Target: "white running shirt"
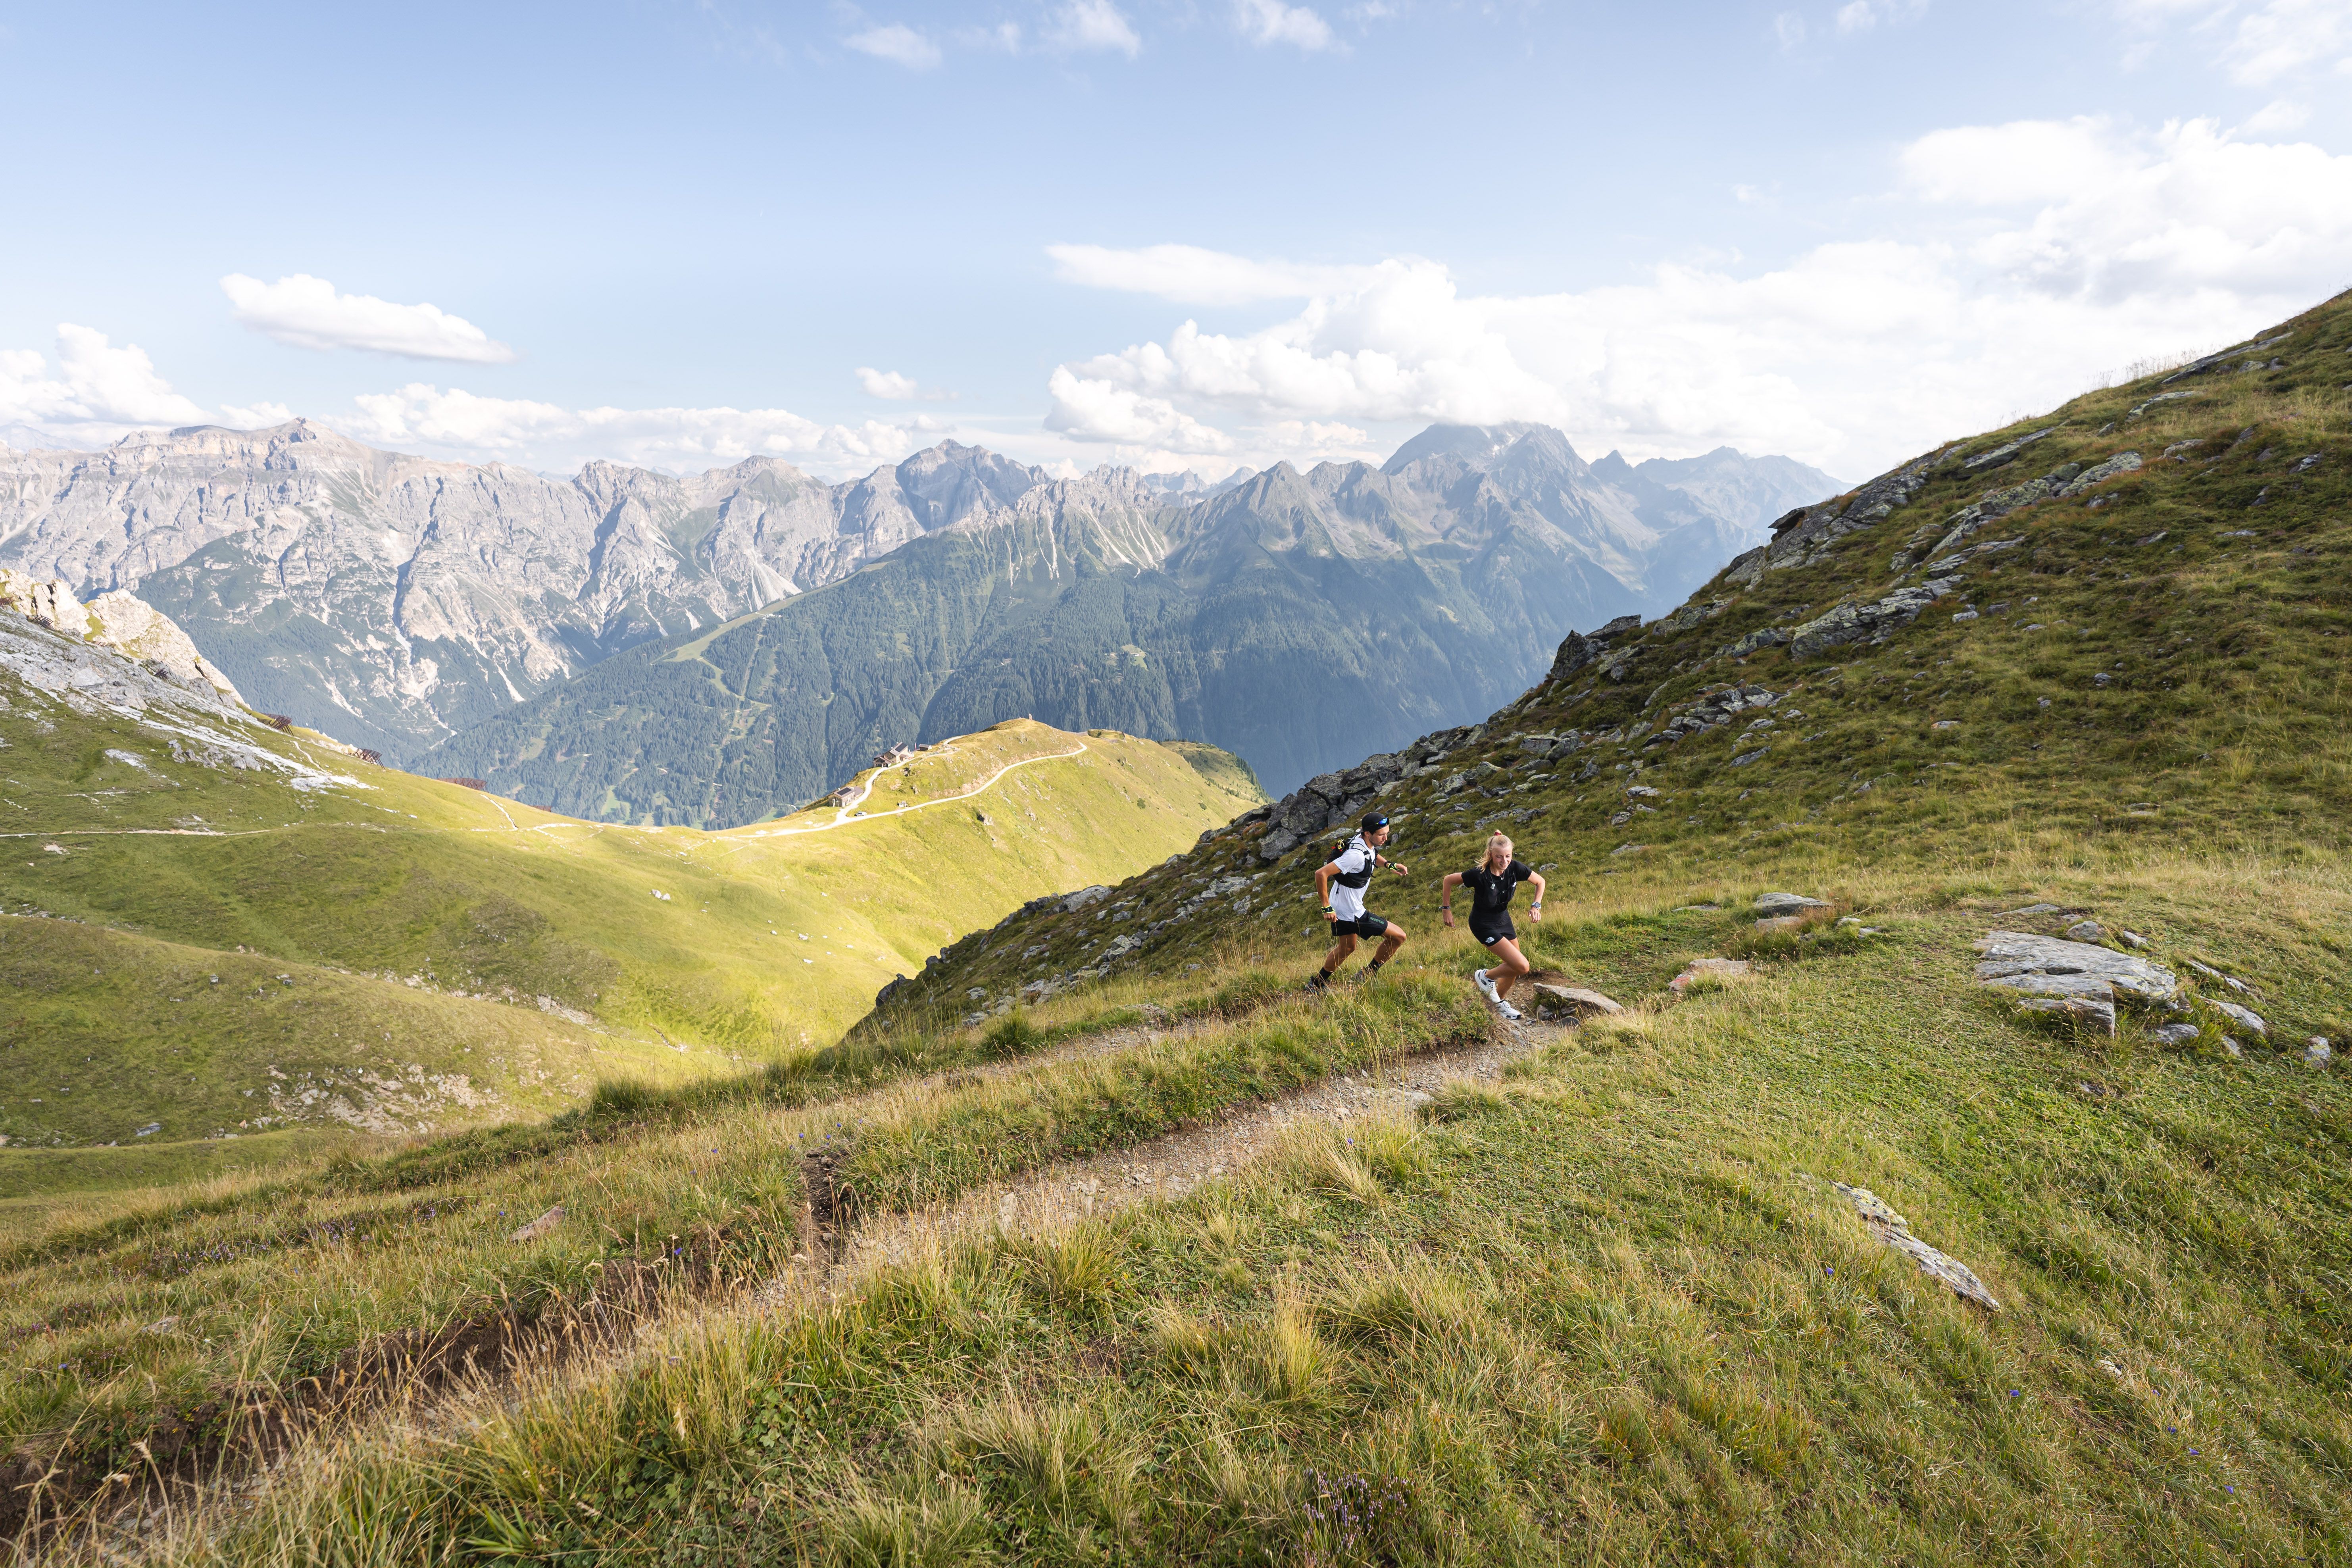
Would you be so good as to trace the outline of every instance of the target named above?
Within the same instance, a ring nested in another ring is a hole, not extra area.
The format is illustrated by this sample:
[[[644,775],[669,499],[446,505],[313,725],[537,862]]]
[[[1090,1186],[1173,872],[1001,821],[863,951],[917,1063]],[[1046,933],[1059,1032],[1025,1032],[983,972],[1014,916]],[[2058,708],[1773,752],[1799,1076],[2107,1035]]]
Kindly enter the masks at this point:
[[[1331,905],[1338,919],[1344,921],[1360,919],[1366,912],[1366,898],[1364,889],[1350,888],[1335,880],[1330,887]],[[1331,861],[1342,873],[1370,872],[1375,868],[1374,851],[1359,835],[1352,837],[1344,850]]]

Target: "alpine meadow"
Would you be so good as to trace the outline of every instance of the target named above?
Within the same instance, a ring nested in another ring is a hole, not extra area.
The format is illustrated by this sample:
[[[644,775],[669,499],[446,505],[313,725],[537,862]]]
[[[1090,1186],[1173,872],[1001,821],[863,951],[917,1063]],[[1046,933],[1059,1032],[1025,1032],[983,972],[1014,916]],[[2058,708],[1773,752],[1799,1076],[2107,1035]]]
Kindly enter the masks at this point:
[[[318,1568],[330,1563],[2352,1563],[2352,297],[1958,440],[1825,499],[1807,470],[1586,465],[1550,427],[1443,423],[1382,465],[1283,463],[1180,500],[1129,469],[1016,474],[950,451],[905,471],[970,504],[848,545],[840,491],[748,474],[824,583],[771,593],[697,542],[743,521],[708,481],[628,479],[671,550],[659,580],[606,568],[592,518],[562,594],[447,596],[475,606],[443,688],[389,634],[404,567],[332,572],[332,638],[283,606],[298,573],[225,533],[154,569],[146,602],[226,673],[219,683],[110,639],[43,580],[0,607],[0,1519],[16,1561]],[[1494,1006],[1469,977],[1491,960],[1441,902],[1496,833],[1546,881],[1530,974]],[[1329,945],[1316,872],[1381,815],[1370,910],[1403,945],[1307,988]],[[347,690],[366,731],[332,739],[333,696],[290,717],[235,693]],[[1395,637],[1301,674],[1359,602]],[[940,41],[877,22],[856,48],[932,68]]]

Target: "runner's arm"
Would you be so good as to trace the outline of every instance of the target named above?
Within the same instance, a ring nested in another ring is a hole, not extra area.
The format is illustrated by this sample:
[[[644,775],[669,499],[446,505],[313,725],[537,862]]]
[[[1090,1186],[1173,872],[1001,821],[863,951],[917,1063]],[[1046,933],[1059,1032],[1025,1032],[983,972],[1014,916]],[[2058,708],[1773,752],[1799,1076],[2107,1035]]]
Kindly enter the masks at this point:
[[[1327,921],[1336,921],[1336,913],[1330,903],[1330,879],[1339,873],[1335,860],[1326,864],[1318,868],[1315,875],[1318,900],[1322,908],[1322,912]]]
[[[1540,873],[1531,873],[1528,879],[1534,890],[1535,896],[1530,908],[1530,914],[1540,922],[1546,880]]]
[[[1452,890],[1465,879],[1461,872],[1447,873],[1441,882],[1441,911],[1445,924],[1450,927],[1454,923],[1451,905]]]

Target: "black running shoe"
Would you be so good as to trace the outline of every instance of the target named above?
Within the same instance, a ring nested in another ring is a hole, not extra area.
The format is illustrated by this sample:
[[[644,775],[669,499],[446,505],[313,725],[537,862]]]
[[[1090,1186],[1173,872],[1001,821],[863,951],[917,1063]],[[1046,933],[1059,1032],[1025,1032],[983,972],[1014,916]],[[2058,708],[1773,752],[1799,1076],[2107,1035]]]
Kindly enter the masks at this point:
[[[1331,977],[1328,971],[1318,970],[1306,984],[1305,989],[1311,993],[1326,990],[1329,985]]]

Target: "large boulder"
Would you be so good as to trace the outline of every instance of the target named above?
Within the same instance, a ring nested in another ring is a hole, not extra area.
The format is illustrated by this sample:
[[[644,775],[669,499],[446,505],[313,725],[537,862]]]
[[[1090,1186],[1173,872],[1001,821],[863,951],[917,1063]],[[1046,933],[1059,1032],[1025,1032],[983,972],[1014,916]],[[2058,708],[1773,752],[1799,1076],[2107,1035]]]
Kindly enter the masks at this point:
[[[2021,1005],[2032,1010],[2063,1014],[2098,1024],[2113,1034],[2118,999],[2150,1005],[2170,1004],[2180,989],[2174,973],[2142,958],[2090,943],[2016,931],[1992,931],[1974,944],[1985,956],[1974,971],[1979,984],[2017,993]]]

